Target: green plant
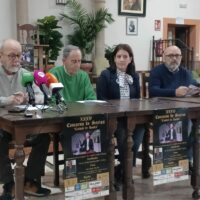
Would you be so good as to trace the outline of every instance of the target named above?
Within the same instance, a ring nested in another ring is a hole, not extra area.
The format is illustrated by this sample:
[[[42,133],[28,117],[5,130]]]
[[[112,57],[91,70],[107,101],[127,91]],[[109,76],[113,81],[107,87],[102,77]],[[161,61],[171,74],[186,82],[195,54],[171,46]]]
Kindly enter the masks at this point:
[[[92,53],[97,35],[100,31],[106,27],[106,23],[110,24],[115,21],[114,20],[108,10],[103,8],[99,9],[96,11],[92,11],[89,13],[84,9],[80,3],[76,2],[76,0],[67,0],[66,6],[70,11],[71,12],[67,14],[65,13],[61,13],[62,19],[66,19],[69,22],[73,29],[73,33],[68,35],[67,37],[68,39],[68,43],[78,46],[81,50],[82,51],[83,59],[85,59],[85,56]]]
[[[64,36],[57,30],[61,28],[61,27],[57,25],[59,21],[55,16],[51,15],[52,16],[47,16],[41,19],[39,19],[38,18],[37,23],[39,30],[40,39],[41,43],[50,45],[45,50],[47,55],[48,55],[49,60],[56,61],[59,54],[59,52],[63,46],[61,39]]]
[[[114,59],[113,52],[116,46],[117,45],[112,45],[114,46],[106,46],[105,51],[104,57],[108,60],[109,64],[112,65],[114,61]]]

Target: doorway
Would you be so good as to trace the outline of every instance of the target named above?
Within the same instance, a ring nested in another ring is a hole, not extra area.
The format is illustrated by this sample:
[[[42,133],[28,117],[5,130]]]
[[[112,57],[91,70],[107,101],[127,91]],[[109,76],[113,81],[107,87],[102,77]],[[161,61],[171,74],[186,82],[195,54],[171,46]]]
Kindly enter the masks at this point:
[[[200,41],[200,29],[199,31],[200,20],[184,19],[180,25],[180,23],[178,24],[176,20],[176,18],[163,18],[163,39],[179,39],[183,41],[187,46],[194,49],[194,60],[199,60],[199,55],[200,57],[199,50],[199,45],[198,45]]]
[[[176,45],[180,48],[182,48],[183,43],[190,48],[191,48],[190,45],[190,38],[191,26],[187,25],[180,25],[172,24],[168,24],[168,34],[167,38],[169,39],[173,39],[177,40]]]

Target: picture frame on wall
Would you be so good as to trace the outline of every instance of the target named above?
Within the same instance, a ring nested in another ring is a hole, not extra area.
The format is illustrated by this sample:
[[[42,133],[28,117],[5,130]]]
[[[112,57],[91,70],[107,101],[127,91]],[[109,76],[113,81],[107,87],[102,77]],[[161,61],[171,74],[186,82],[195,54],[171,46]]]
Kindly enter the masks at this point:
[[[146,14],[146,0],[118,0],[118,14],[121,15],[136,16],[140,16],[144,17]]]
[[[127,17],[126,20],[126,34],[129,35],[138,35],[138,19],[134,17]]]
[[[66,0],[56,0],[56,5],[66,5]]]

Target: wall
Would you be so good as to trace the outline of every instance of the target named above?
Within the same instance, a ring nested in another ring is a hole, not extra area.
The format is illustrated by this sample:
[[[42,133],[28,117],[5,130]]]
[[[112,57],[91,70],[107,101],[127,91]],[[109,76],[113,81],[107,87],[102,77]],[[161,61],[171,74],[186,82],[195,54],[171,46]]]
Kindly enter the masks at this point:
[[[197,0],[175,0],[177,1],[171,0],[146,0],[147,2],[146,17],[138,17],[138,36],[126,35],[126,16],[118,15],[118,4],[114,3],[118,0],[107,0],[106,5],[114,17],[116,22],[108,27],[105,31],[106,44],[111,45],[121,42],[127,43],[131,45],[134,51],[136,64],[136,68],[139,70],[144,70],[149,69],[149,65],[151,48],[151,42],[153,35],[157,39],[162,38],[162,22],[161,25],[161,31],[154,31],[154,20],[156,19],[161,20],[166,17],[173,18],[199,19],[200,19],[200,14],[199,10],[200,2]],[[182,3],[187,4],[187,8],[185,9],[178,7]],[[112,33],[116,36],[114,38]]]
[[[9,38],[13,37],[16,38],[16,8],[15,10],[16,5],[14,0],[0,0],[0,25],[1,29],[0,34],[0,41],[1,43],[2,39]]]
[[[158,19],[162,21],[163,18],[168,18],[195,19],[200,19],[200,14],[199,10],[200,4],[199,0],[165,0],[146,0],[147,2],[146,17],[138,17],[138,36],[126,35],[126,16],[118,15],[118,0],[105,0],[105,5],[113,15],[115,22],[108,27],[105,31],[105,45],[111,45],[121,43],[121,42],[130,44],[132,47],[135,55],[135,59],[136,65],[137,70],[145,70],[149,69],[149,65],[151,49],[151,44],[152,36],[155,36],[156,39],[162,38],[162,22],[161,25],[161,31],[154,31],[154,20]],[[3,29],[1,28],[0,36],[0,40],[9,37],[16,37],[16,32],[15,27],[16,27],[15,0],[0,0],[0,24]],[[54,15],[59,16],[59,13],[63,11],[64,6],[55,5],[55,0],[28,0],[29,14],[29,22],[33,23],[39,18],[49,15]],[[88,9],[91,8],[93,1],[91,0],[77,0],[84,4],[82,5]],[[62,33],[66,35],[70,31],[65,23],[60,23],[63,27]],[[187,8],[179,8],[180,3],[187,4]],[[61,64],[61,56],[56,63]],[[64,37],[63,41],[66,42]],[[11,16],[10,13],[14,13]]]

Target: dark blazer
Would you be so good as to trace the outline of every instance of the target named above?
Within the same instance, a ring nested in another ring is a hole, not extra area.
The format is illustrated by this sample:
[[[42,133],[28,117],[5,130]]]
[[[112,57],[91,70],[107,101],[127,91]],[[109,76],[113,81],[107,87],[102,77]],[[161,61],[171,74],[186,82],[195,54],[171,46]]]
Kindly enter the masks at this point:
[[[80,151],[83,152],[88,151],[86,150],[87,144],[86,139],[84,139],[83,143],[81,145]],[[93,151],[94,150],[94,146],[93,141],[90,137],[89,142],[89,151]]]
[[[170,128],[166,134],[165,139],[166,141],[170,141],[171,139],[171,130]],[[173,128],[173,139],[171,140],[175,141],[176,139],[176,132]]]
[[[120,99],[120,93],[119,84],[116,82],[117,78],[117,72],[109,67],[101,72],[100,76],[97,81],[97,85],[96,89],[97,95],[97,99],[104,100],[116,99]],[[130,91],[130,98],[140,98],[140,90],[139,81],[139,77],[137,73],[136,73],[132,76],[133,80],[133,84],[131,85],[129,85]]]

